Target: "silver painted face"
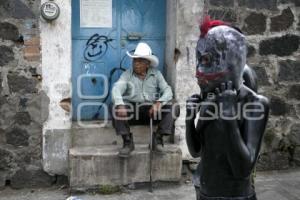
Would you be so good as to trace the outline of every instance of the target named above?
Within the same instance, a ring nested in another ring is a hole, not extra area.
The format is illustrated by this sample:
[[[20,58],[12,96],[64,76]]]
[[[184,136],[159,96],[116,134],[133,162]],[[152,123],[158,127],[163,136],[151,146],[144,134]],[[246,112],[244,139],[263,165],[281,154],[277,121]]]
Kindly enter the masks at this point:
[[[211,29],[205,37],[199,39],[197,45],[196,51],[197,61],[197,68],[196,77],[198,78],[198,82],[203,92],[210,92],[214,90],[220,83],[225,82],[231,80],[235,89],[239,89],[242,82],[242,72],[244,67],[246,63],[246,53],[247,49],[244,35],[243,35],[234,29],[228,26],[218,26]]]

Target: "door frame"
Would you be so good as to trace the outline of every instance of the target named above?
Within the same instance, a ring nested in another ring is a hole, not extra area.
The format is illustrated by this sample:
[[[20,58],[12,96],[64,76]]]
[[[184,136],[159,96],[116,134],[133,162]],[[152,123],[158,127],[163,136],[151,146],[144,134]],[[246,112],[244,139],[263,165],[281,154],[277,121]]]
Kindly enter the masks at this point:
[[[71,17],[72,15],[71,0],[55,0],[62,12],[59,18],[51,24],[40,20],[42,55],[41,64],[43,68],[42,73],[43,78],[42,89],[49,98],[49,102],[44,106],[47,110],[48,119],[43,125],[43,170],[50,174],[68,175],[68,151],[72,143],[72,113],[63,109],[62,104],[62,100],[66,100],[72,98],[72,85],[71,78],[72,65],[71,61],[72,55],[72,40]],[[174,94],[176,94],[175,88],[176,84],[176,62],[174,59],[176,45],[177,19],[177,8],[178,0],[167,0],[166,23],[165,70],[165,77],[167,81],[173,89]],[[48,0],[41,0],[42,4]]]
[[[175,88],[176,84],[175,82],[176,80],[176,62],[174,59],[175,55],[176,41],[176,34],[177,26],[176,28],[177,16],[177,0],[166,0],[166,18],[165,45],[165,57],[164,61],[163,74],[166,80],[172,88],[174,96],[175,98],[176,94]],[[72,51],[71,53],[71,62],[73,62],[73,52]],[[76,121],[78,121],[73,119],[73,113],[71,116],[72,120]],[[73,71],[72,67],[71,69],[72,73],[71,76],[73,76]],[[78,112],[78,107],[77,109],[73,112]],[[72,45],[73,46],[73,40],[71,42],[71,47]],[[71,87],[73,87],[74,86],[72,85],[77,83],[72,83]],[[117,16],[121,13],[116,13]],[[71,101],[72,107],[73,109],[73,105]],[[71,21],[71,26],[72,24],[72,19]],[[70,29],[73,30],[73,27]],[[71,51],[73,50],[73,47],[72,48]],[[71,35],[73,36],[72,32]],[[72,7],[71,10],[72,12]],[[118,26],[120,25],[119,23]],[[73,68],[73,63],[72,66]]]

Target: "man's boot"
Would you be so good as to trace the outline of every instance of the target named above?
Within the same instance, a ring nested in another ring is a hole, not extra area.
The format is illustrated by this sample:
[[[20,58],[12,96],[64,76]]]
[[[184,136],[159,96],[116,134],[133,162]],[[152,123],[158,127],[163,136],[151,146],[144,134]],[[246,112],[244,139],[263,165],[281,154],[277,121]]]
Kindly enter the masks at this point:
[[[123,148],[120,149],[119,154],[120,157],[124,157],[125,158],[130,156],[130,154],[134,149],[134,147],[135,149],[132,135],[131,133],[127,135],[122,135],[123,143]]]
[[[154,143],[154,149],[153,147],[154,151],[155,151],[159,153],[163,153],[164,149],[163,135],[159,133],[154,133],[154,140],[153,145]]]

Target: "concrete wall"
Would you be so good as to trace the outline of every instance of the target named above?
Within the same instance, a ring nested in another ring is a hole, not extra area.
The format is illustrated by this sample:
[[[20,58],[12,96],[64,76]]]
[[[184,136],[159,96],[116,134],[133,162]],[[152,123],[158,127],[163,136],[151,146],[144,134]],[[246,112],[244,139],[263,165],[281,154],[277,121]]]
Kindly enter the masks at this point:
[[[167,23],[166,32],[166,40],[165,61],[165,71],[166,77],[165,77],[167,81],[170,85],[175,86],[176,82],[176,60],[175,56],[176,42],[176,35],[177,29],[176,31],[177,25],[176,27],[177,19],[177,0],[167,0],[167,15],[166,19]],[[176,88],[172,87],[174,93],[174,89]]]
[[[174,71],[176,78],[173,82],[173,86],[175,91],[176,98],[181,105],[181,113],[179,118],[176,122],[176,141],[182,149],[183,157],[185,159],[190,159],[191,157],[188,152],[186,143],[185,138],[185,102],[188,97],[195,93],[199,93],[199,88],[196,81],[195,76],[195,65],[196,67],[195,48],[197,43],[199,32],[198,23],[202,15],[204,6],[204,1],[184,0],[178,0],[177,3],[176,42],[176,49],[173,50],[176,51],[176,68],[175,66]]]
[[[44,78],[43,81],[42,88],[50,99],[49,110],[49,115],[47,120],[43,126],[43,165],[45,171],[51,174],[66,174],[68,153],[68,149],[70,145],[71,114],[70,109],[70,101],[67,100],[71,97],[71,90],[72,86],[71,79],[71,44],[72,40],[71,33],[71,0],[57,0],[56,2],[60,8],[60,15],[58,19],[50,23],[40,19],[41,35],[42,57],[42,73]]]

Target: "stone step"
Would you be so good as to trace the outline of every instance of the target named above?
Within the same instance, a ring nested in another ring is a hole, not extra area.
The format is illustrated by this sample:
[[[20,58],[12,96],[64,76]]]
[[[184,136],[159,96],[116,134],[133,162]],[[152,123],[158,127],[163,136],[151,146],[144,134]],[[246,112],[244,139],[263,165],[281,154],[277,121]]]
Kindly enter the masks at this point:
[[[142,183],[149,182],[149,159],[150,157],[148,145],[137,145],[129,158],[119,158],[118,153],[119,147],[115,145],[107,145],[109,146],[95,147],[77,147],[70,149],[69,153],[70,185],[71,189],[76,190],[81,190],[94,188],[103,185],[109,185],[113,186],[118,185],[125,185],[133,183]],[[165,145],[165,150],[163,154],[153,153],[152,172],[153,181],[166,181],[168,182],[172,181],[176,182],[180,181],[182,164],[182,154],[180,148],[174,145]]]
[[[99,121],[93,122],[86,122],[84,126],[77,123],[72,124],[72,147],[88,147],[95,146],[112,145],[110,144],[117,145],[122,145],[122,140],[120,136],[117,136],[111,122],[106,123],[108,124],[102,125]],[[131,132],[133,133],[134,143],[137,144],[149,144],[150,140],[150,127],[143,125],[137,125],[133,126],[130,126]],[[155,126],[152,128],[155,130]]]
[[[91,125],[83,126],[78,124],[74,124],[72,127],[72,142],[74,147],[83,147],[98,146],[116,144],[121,145],[122,141],[121,137],[116,135],[115,131],[111,123],[106,124],[105,126],[101,126],[99,123],[97,124],[94,123],[93,125],[89,124]],[[148,144],[150,140],[150,128],[146,126],[131,126],[130,129],[134,136],[134,142],[137,144]]]

